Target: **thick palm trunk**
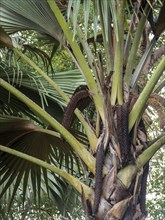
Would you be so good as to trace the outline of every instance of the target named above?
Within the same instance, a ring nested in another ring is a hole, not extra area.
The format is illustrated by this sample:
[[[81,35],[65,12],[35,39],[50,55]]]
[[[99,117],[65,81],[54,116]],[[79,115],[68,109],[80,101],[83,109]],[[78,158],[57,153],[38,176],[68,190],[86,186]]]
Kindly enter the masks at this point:
[[[146,194],[146,184],[148,172],[148,163],[145,167],[144,172],[139,174],[133,179],[132,183],[129,188],[127,188],[121,183],[119,179],[114,179],[114,171],[110,170],[112,171],[104,178],[104,181],[102,189],[102,197],[100,201],[100,203],[97,214],[95,215],[95,219],[102,220],[100,219],[111,220],[140,220],[145,219],[146,215],[146,204],[145,206],[146,198],[145,200]]]
[[[93,216],[94,219],[101,220],[103,219],[108,220],[136,220],[145,219],[146,213],[146,209],[145,205],[146,201],[145,197],[146,195],[146,186],[148,171],[149,164],[145,165],[142,169],[138,170],[135,175],[133,175],[131,169],[129,174],[128,170],[124,168],[128,165],[134,165],[137,157],[140,155],[145,148],[147,140],[146,132],[144,125],[141,120],[139,124],[129,135],[128,126],[128,116],[130,109],[130,101],[120,106],[114,108],[116,110],[112,112],[109,108],[106,112],[107,118],[107,122],[111,122],[111,125],[109,126],[110,123],[105,123],[103,131],[99,138],[99,142],[97,147],[96,162],[95,189],[94,201],[90,209],[91,210],[90,216]],[[125,171],[125,176],[131,175],[131,180],[128,185],[124,185],[118,175],[121,171]],[[104,174],[103,165],[107,168],[108,172],[107,171],[103,179],[102,174]]]
[[[104,177],[101,192],[101,196],[99,204],[98,209],[93,216],[94,216],[94,219],[101,220],[103,219],[108,220],[138,220],[145,219],[146,215],[146,187],[147,179],[149,164],[145,165],[145,166],[143,170],[139,170],[139,171],[135,177],[133,178],[131,183],[129,187],[124,186],[117,176],[117,174],[114,166],[110,169],[109,173]],[[98,193],[99,192],[95,192],[95,199],[98,199],[96,193]],[[95,185],[96,188],[101,186],[99,186]]]

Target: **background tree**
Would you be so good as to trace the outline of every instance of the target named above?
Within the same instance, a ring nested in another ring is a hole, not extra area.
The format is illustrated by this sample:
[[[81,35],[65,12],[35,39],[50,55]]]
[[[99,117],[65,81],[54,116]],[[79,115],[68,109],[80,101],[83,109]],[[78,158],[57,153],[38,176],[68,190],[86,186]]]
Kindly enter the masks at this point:
[[[163,133],[150,140],[146,131],[150,129],[150,121],[147,116],[152,113],[153,108],[156,112],[160,121],[160,128],[163,129],[165,124],[164,99],[160,94],[164,84],[164,76],[165,59],[163,55],[164,47],[160,46],[160,36],[164,29],[164,1],[79,1],[59,1],[47,0],[37,1],[33,0],[12,2],[1,0],[1,44],[10,48],[6,56],[8,61],[7,65],[2,57],[0,86],[1,94],[1,109],[0,146],[1,154],[0,171],[1,179],[0,183],[3,187],[0,196],[4,195],[14,183],[11,198],[10,207],[20,184],[22,184],[24,202],[29,184],[35,199],[41,200],[41,187],[59,201],[59,191],[64,188],[64,180],[81,194],[83,207],[87,218],[102,219],[143,219],[146,215],[145,201],[146,185],[150,158],[165,144],[165,137]],[[18,41],[18,36],[11,39],[7,34],[29,29],[34,30],[40,34],[41,44],[45,41],[53,46],[49,57],[43,49],[35,48],[35,40],[29,41],[33,46]],[[58,48],[68,51],[79,70],[53,74],[53,57]],[[21,71],[17,66],[20,59],[26,62],[29,66]],[[47,68],[47,73],[40,68],[41,62],[36,65],[39,56]],[[29,58],[30,54],[35,55],[34,61]],[[93,30],[93,36],[87,37],[91,30]],[[81,15],[84,19],[84,26],[82,22]],[[156,22],[153,16],[157,17]],[[74,95],[69,99],[70,94]]]

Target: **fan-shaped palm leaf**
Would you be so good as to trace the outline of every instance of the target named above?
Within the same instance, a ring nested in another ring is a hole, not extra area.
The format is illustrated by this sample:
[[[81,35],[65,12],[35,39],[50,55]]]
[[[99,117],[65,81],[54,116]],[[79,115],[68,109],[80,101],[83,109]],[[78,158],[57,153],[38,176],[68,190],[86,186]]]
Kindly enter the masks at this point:
[[[57,21],[48,5],[46,0],[39,1],[35,0],[26,0],[28,1],[21,0],[13,1],[7,0],[2,0],[1,3],[0,7],[1,15],[0,26],[2,26],[8,34],[14,33],[18,31],[30,29],[28,30],[34,30],[38,32],[43,33],[50,36],[59,41],[61,41],[62,33],[61,29]],[[66,7],[59,3],[61,2],[57,0],[58,6],[59,4],[62,10],[63,7],[63,11]]]
[[[2,144],[19,151],[56,165],[56,166],[65,167],[68,171],[73,170],[72,167],[78,162],[76,158],[68,143],[63,141],[58,133],[51,131],[47,131],[40,128],[35,125],[31,122],[26,120],[18,119],[11,119],[3,117],[0,122],[0,144]],[[15,183],[12,194],[11,203],[21,182],[23,181],[23,193],[24,199],[28,184],[29,177],[31,179],[31,183],[35,199],[38,193],[38,198],[40,198],[41,178],[43,174],[43,176],[47,189],[48,187],[47,170],[36,165],[32,163],[16,157],[6,153],[0,152],[0,174],[1,178],[0,181],[0,185],[5,182],[5,185],[0,195],[1,198],[3,195],[13,182]],[[58,182],[58,178],[55,174],[54,177],[57,178],[57,184]]]

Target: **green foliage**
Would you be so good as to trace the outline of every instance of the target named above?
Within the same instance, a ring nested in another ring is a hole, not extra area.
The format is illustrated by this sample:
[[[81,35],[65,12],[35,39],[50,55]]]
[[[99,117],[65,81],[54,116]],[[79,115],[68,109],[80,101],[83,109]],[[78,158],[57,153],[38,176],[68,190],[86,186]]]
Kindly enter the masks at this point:
[[[23,196],[22,187],[20,187],[17,194],[14,199],[13,204],[9,212],[7,212],[8,208],[8,203],[10,200],[10,195],[9,197],[5,196],[1,201],[0,206],[0,218],[3,220],[8,220],[25,219],[29,220],[33,219],[38,220],[42,220],[49,219],[47,220],[56,219],[61,220],[67,217],[74,219],[81,219],[81,216],[83,216],[83,213],[79,196],[75,192],[70,186],[65,185],[65,186],[61,192],[61,198],[56,195],[55,196],[52,189],[52,193],[49,198],[47,194],[47,193],[43,191],[42,190],[40,201],[40,205],[38,205],[35,201],[34,196],[32,190],[29,189],[28,194],[27,192],[26,202],[23,203]]]
[[[160,149],[152,159],[150,162],[150,172],[148,182],[147,198],[148,218],[150,220],[158,219],[159,220],[163,220],[164,218],[164,211],[165,191],[165,186],[164,182],[165,170],[164,162],[165,160],[165,156],[164,149]]]
[[[82,1],[78,0],[71,1],[33,0],[1,0],[1,8],[2,18],[0,22],[1,30],[11,36],[13,41],[6,35],[12,49],[4,49],[4,41],[1,37],[2,49],[0,53],[0,70],[1,74],[0,89],[0,144],[23,153],[35,157],[30,159],[35,163],[35,158],[41,159],[40,166],[23,159],[1,151],[0,156],[0,195],[2,202],[0,206],[0,218],[5,219],[47,219],[67,217],[78,219],[83,215],[81,200],[90,199],[93,203],[93,178],[91,171],[95,176],[95,151],[102,138],[102,129],[107,134],[106,139],[112,139],[113,151],[117,151],[112,155],[115,162],[112,167],[117,170],[121,166],[117,167],[116,154],[119,158],[116,136],[113,133],[111,116],[115,111],[116,106],[128,101],[128,94],[135,95],[139,98],[130,112],[129,124],[135,139],[135,145],[145,145],[148,141],[140,140],[137,128],[142,116],[149,134],[149,138],[153,140],[163,131],[158,128],[158,118],[164,120],[163,116],[151,108],[147,102],[151,94],[156,91],[164,97],[164,61],[163,52],[158,50],[162,45],[164,35],[160,35],[165,27],[162,21],[164,6],[160,9],[162,1],[154,1],[157,8],[154,12],[158,19],[155,27],[151,32],[155,35],[152,42],[147,27],[147,16],[152,8],[149,3],[144,9],[139,10],[139,1],[120,1],[115,5],[114,1],[86,0]],[[163,205],[163,172],[158,172],[163,166],[163,149],[151,160],[151,179],[148,190],[148,207],[150,219],[163,219],[162,209]],[[61,124],[64,110],[76,88],[84,84],[88,86],[89,94],[93,101],[80,115],[78,108],[75,112],[77,117],[74,121],[72,128],[67,131]],[[45,162],[49,162],[58,174],[52,174],[42,167]],[[65,182],[68,181],[81,194],[82,198]],[[144,118],[145,114],[153,119],[152,125]],[[120,176],[123,183],[125,179],[123,169],[121,169]],[[133,170],[130,170],[128,181],[132,180]],[[149,160],[148,155],[145,155],[145,162]],[[165,110],[165,103],[162,107],[161,111]],[[146,30],[147,40],[143,35]],[[138,170],[135,162],[134,170]],[[103,173],[107,174],[106,167]],[[10,207],[9,213],[5,212]],[[107,143],[103,141],[103,146]]]

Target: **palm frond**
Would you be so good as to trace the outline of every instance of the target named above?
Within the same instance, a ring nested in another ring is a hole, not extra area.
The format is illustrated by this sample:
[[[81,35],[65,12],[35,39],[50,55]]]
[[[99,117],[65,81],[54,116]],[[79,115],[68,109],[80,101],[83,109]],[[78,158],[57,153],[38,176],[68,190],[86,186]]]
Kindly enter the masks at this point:
[[[79,216],[78,207],[81,207],[81,203],[80,198],[76,191],[70,186],[63,181],[62,179],[57,182],[54,181],[54,177],[52,175],[52,177],[49,181],[49,191],[50,197],[51,199],[58,208],[58,209],[63,216],[69,217],[68,213],[73,214],[75,211],[75,217],[76,215],[79,219],[80,217],[82,213],[81,212]],[[55,192],[54,188],[58,189]]]
[[[44,210],[45,204],[47,207],[48,216],[54,216],[57,210],[58,210],[62,216],[68,217],[68,213],[73,214],[73,212],[76,212],[75,215],[80,216],[78,211],[76,210],[79,205],[80,207],[80,199],[78,194],[64,181],[56,176],[52,173],[48,171],[47,174],[47,180],[48,190],[45,183],[45,179],[43,175],[41,177],[41,185],[40,204],[37,198],[36,204],[34,201],[34,193],[32,189],[32,185],[31,178],[28,179],[24,178],[19,187],[16,194],[12,205],[10,209],[9,208],[11,202],[12,194],[14,188],[14,184],[11,185],[3,196],[0,200],[0,217],[5,220],[9,219],[11,217],[11,213],[15,216],[16,212],[19,211],[19,214],[22,213],[21,217],[29,216],[31,210],[35,211],[40,213],[40,216],[42,216]],[[0,186],[0,193],[5,185],[5,183]]]
[[[2,144],[19,151],[56,165],[60,167],[64,167],[70,172],[73,166],[76,167],[79,163],[68,143],[63,141],[58,134],[54,131],[51,136],[49,132],[50,131],[46,132],[41,129],[28,120],[18,119],[12,119],[6,118],[1,116],[0,125],[0,144]],[[10,203],[11,204],[13,200],[18,188],[22,181],[24,182],[23,186],[24,198],[27,190],[29,178],[31,182],[31,186],[33,190],[35,199],[40,197],[41,180],[42,175],[48,190],[47,174],[47,170],[36,165],[32,163],[17,157],[4,152],[0,152],[0,185],[6,183],[0,195],[1,198],[6,191],[7,191],[11,184],[15,183],[13,188],[12,195]],[[55,175],[57,182],[59,177]]]
[[[21,91],[38,104],[60,122],[62,118],[62,110],[61,106],[65,106],[67,102],[63,101],[57,92],[52,89],[48,83],[41,77],[34,74],[34,72],[30,72],[25,69],[23,71],[14,67],[9,66],[2,62],[0,66],[0,70],[2,74],[2,78],[7,81],[15,85]],[[56,73],[52,77],[56,83],[68,96],[72,95],[76,88],[81,85],[85,84],[84,80],[80,73],[78,69],[68,71]],[[0,98],[2,107],[0,111],[2,112],[8,109],[8,105],[10,104],[10,108],[13,108],[14,112],[19,113],[17,112],[22,112],[29,115],[28,112],[31,114],[33,113],[24,104],[19,101],[13,96],[6,91],[4,89],[0,88],[2,96]]]
[[[62,32],[60,27],[49,6],[46,0],[39,1],[35,0],[26,0],[28,1],[20,0],[13,1],[7,0],[2,0],[1,3],[1,15],[0,26],[2,26],[7,33],[10,34],[23,30],[34,30],[40,33],[43,33],[54,38],[55,39],[59,41],[61,41],[62,36]],[[60,8],[63,9],[67,7],[59,3],[61,2],[59,1],[56,2],[60,4]]]
[[[156,43],[156,37],[153,37],[152,42],[151,40],[150,44],[143,55],[140,61],[133,74],[133,75],[130,85],[133,88],[134,87],[140,75],[141,74],[144,67],[148,59],[148,58],[151,54],[152,50]]]

